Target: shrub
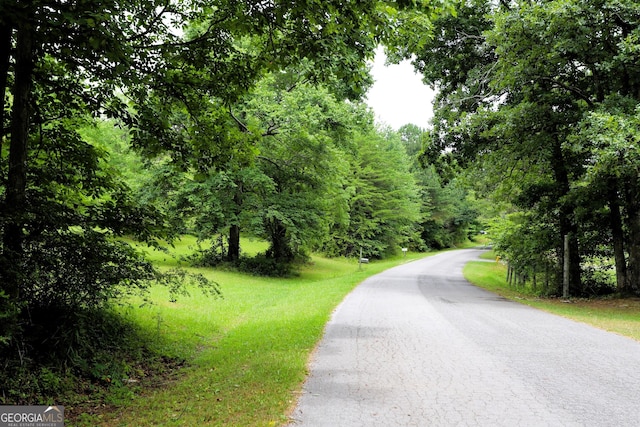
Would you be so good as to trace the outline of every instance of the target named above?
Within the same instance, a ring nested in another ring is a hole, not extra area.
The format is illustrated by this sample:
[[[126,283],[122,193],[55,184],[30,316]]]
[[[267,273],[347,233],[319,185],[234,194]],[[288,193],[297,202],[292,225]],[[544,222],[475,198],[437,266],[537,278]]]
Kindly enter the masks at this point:
[[[241,257],[238,262],[238,268],[240,271],[259,276],[276,277],[291,277],[294,273],[292,263],[288,262],[279,261],[264,254],[259,254],[254,257]]]

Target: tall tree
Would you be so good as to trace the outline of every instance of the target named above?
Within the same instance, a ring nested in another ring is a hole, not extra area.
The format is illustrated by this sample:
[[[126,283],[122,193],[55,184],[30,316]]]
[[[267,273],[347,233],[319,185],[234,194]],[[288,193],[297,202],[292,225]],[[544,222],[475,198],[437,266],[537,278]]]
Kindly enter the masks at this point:
[[[306,73],[309,79],[318,80],[330,75],[342,80],[341,90],[344,96],[358,97],[370,81],[365,63],[395,15],[396,9],[415,6],[392,2],[369,1],[350,3],[328,1],[320,9],[315,2],[191,1],[171,2],[163,0],[144,1],[88,0],[67,2],[7,0],[0,3],[0,82],[2,114],[1,136],[5,176],[2,181],[2,290],[13,303],[18,303],[26,286],[25,257],[29,238],[40,235],[40,225],[46,223],[34,179],[34,155],[63,159],[68,147],[93,153],[85,158],[95,160],[92,166],[78,169],[84,176],[73,180],[63,175],[57,175],[59,187],[47,189],[46,199],[60,201],[65,187],[94,177],[98,162],[94,150],[79,143],[72,118],[103,115],[120,118],[133,129],[134,142],[149,153],[170,152],[174,159],[213,164],[232,157],[236,149],[237,137],[228,137],[229,107],[265,73],[312,57],[316,65]],[[77,198],[84,203],[64,202],[73,207],[63,224],[51,224],[50,233],[73,230],[77,210],[87,213],[86,202],[92,206],[108,198],[105,193],[82,186],[94,199]],[[116,192],[109,203],[124,202],[124,192],[102,187],[105,192]],[[126,223],[114,221],[106,229],[117,235]],[[107,213],[118,215],[115,209],[103,209],[96,216],[108,222]],[[194,137],[200,125],[207,129],[204,139]],[[213,98],[218,100],[213,109],[201,108]],[[35,141],[48,144],[46,149],[35,150]],[[192,121],[181,128],[179,119],[188,117]],[[153,231],[146,225],[141,233],[151,236]]]
[[[525,4],[495,17],[496,27],[489,40],[496,46],[499,57],[499,73],[505,81],[511,76],[511,85],[520,85],[519,93],[539,93],[531,99],[537,106],[547,104],[545,128],[551,129],[557,141],[553,146],[551,166],[556,181],[560,186],[560,232],[580,236],[577,212],[586,210],[575,204],[590,205],[593,199],[580,199],[576,182],[580,180],[585,169],[593,160],[592,146],[584,150],[572,150],[569,142],[576,131],[576,126],[595,109],[607,108],[606,98],[619,93],[638,102],[638,85],[640,70],[628,57],[633,45],[637,46],[637,33],[640,11],[637,4],[602,1],[587,2],[558,1],[556,2]],[[610,234],[614,241],[615,257],[618,263],[624,261],[623,246],[617,194],[625,194],[619,180],[607,179],[609,190],[598,194],[605,195],[603,205],[608,205],[610,213]],[[624,203],[630,221],[636,215],[633,201],[627,199]],[[628,241],[630,254],[634,253],[638,241],[631,231]],[[579,248],[574,241],[571,252],[586,253],[592,249],[586,247]],[[618,266],[618,273],[624,275],[624,266]],[[588,219],[583,216],[582,220],[596,221],[597,218]],[[552,129],[548,123],[557,123]],[[632,221],[626,225],[632,230]],[[633,255],[628,259],[633,265]],[[573,270],[574,277],[579,271]]]
[[[192,165],[191,170],[183,174],[179,184],[171,185],[176,179],[174,172],[166,175],[162,172],[171,165],[164,165],[160,175],[163,189],[157,193],[156,199],[163,198],[169,185],[175,202],[173,210],[180,211],[193,220],[192,227],[199,236],[209,238],[224,231],[228,238],[225,258],[229,261],[237,261],[240,255],[240,229],[267,239],[272,245],[267,255],[281,262],[288,262],[323,238],[328,226],[339,219],[341,212],[346,210],[346,199],[342,185],[347,165],[344,153],[353,150],[351,136],[365,112],[359,104],[339,100],[324,87],[312,82],[299,71],[299,67],[293,67],[289,70],[269,74],[228,111],[227,136],[234,135],[238,146],[248,149],[243,153],[238,150],[229,153],[229,158],[213,167],[209,163]],[[199,127],[198,136],[204,132]]]
[[[277,260],[289,261],[302,250],[323,239],[331,223],[336,220],[332,208],[342,192],[343,177],[346,172],[345,152],[352,147],[351,136],[361,113],[357,105],[338,100],[325,89],[300,81],[296,74],[289,75],[281,73],[265,79],[251,98],[246,101],[245,112],[248,120],[264,130],[262,140],[257,144],[258,154],[256,160],[258,169],[270,180],[272,185],[246,189],[256,195],[253,199],[258,205],[253,207],[254,218],[260,220],[254,231],[267,238],[272,243],[267,255]]]
[[[349,213],[348,222],[335,224],[331,231],[331,240],[324,245],[329,253],[346,256],[358,255],[361,249],[366,257],[380,258],[397,252],[399,248],[409,245],[420,246],[417,226],[420,216],[420,205],[417,186],[410,170],[411,161],[404,149],[401,139],[398,134],[387,129],[376,129],[371,127],[356,135],[355,143],[357,147],[350,160],[350,172],[345,183],[345,188],[348,192]]]
[[[614,96],[606,100],[597,110],[589,114],[580,124],[580,130],[572,139],[571,148],[580,153],[588,153],[589,157],[586,175],[581,187],[584,193],[584,198],[590,202],[589,216],[584,220],[593,222],[597,219],[593,212],[603,212],[609,220],[594,224],[598,227],[599,244],[603,240],[611,245],[616,269],[616,285],[619,292],[625,294],[636,293],[640,290],[639,279],[640,207],[638,197],[640,190],[640,172],[637,167],[640,161],[637,148],[640,137],[640,104],[636,100],[618,96]],[[610,232],[603,235],[602,230],[608,228]]]
[[[449,247],[465,242],[468,238],[473,224],[477,222],[478,213],[470,196],[456,175],[460,174],[462,170],[454,171],[450,168],[446,173],[439,175],[436,167],[437,159],[428,159],[424,154],[424,147],[431,144],[431,136],[429,132],[414,125],[404,125],[398,132],[408,155],[412,162],[411,170],[418,188],[421,205],[421,217],[419,227],[421,241],[416,243],[419,248],[423,246],[438,249]]]

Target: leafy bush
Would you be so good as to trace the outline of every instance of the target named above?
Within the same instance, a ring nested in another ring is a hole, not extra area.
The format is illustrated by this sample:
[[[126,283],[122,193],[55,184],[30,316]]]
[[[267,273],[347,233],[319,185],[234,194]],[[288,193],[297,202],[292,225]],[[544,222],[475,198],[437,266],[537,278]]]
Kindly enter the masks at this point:
[[[582,277],[585,296],[594,297],[609,295],[616,292],[616,283],[615,268],[611,258],[603,258],[594,257],[586,259],[582,266]]]
[[[212,245],[208,248],[198,250],[185,259],[190,262],[195,266],[200,267],[215,267],[221,265],[226,261],[225,246],[224,238],[220,235],[219,239],[212,239]]]
[[[259,276],[276,277],[291,277],[294,273],[292,263],[279,261],[264,254],[259,254],[254,257],[241,257],[238,262],[238,268],[240,271]]]
[[[138,353],[144,350],[144,341],[123,342],[130,334],[120,320],[108,316],[109,305],[133,294],[144,294],[152,284],[158,283],[169,287],[172,296],[183,293],[190,282],[205,287],[214,294],[220,294],[217,286],[201,277],[191,276],[183,271],[161,272],[119,237],[128,235],[151,244],[159,238],[171,238],[173,232],[157,209],[141,203],[108,165],[105,152],[81,139],[70,122],[45,128],[42,137],[35,140],[29,153],[30,165],[22,212],[10,211],[5,200],[7,190],[0,181],[0,230],[5,234],[0,244],[0,282],[4,291],[0,295],[0,398],[7,403],[30,403],[46,401],[46,396],[59,396],[79,384],[110,381],[106,385],[129,374],[131,364],[123,361],[137,359]],[[0,156],[0,170],[6,167],[6,156]]]

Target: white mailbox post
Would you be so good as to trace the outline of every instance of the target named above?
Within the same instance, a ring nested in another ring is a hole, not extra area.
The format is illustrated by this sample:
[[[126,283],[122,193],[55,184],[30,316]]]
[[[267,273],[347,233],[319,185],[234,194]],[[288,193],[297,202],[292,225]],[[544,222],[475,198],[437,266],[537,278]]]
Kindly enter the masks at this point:
[[[359,264],[358,262],[359,268],[360,271],[362,267],[363,262],[364,264],[368,264],[369,263],[369,259],[363,257],[362,248],[360,250]]]

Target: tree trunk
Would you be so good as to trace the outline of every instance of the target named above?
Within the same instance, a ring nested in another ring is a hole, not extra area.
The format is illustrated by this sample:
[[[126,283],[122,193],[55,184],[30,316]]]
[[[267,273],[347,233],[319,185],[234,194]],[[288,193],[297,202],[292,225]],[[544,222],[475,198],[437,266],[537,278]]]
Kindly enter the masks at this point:
[[[551,272],[550,265],[547,263],[545,263],[545,277],[544,288],[546,294],[547,292],[548,294],[550,285],[551,279]]]
[[[227,257],[227,261],[233,262],[238,260],[240,255],[240,228],[237,224],[230,225],[229,233],[229,237]]]
[[[237,223],[231,225],[229,231],[229,242],[227,256],[227,261],[237,261],[240,256],[240,227]],[[235,220],[238,221],[238,217],[242,211],[243,197],[243,185],[242,180],[236,179],[235,184],[236,186],[233,200],[235,207]]]
[[[560,248],[564,247],[563,237],[568,235],[569,239],[568,243],[569,255],[568,263],[570,292],[574,295],[581,295],[583,291],[581,277],[581,260],[578,242],[578,228],[572,219],[574,216],[574,208],[571,202],[561,201],[559,208],[559,232]],[[558,187],[558,200],[562,200],[564,196],[568,195],[570,191],[570,185],[569,178],[562,150],[562,143],[556,138],[553,150],[552,166],[555,180]],[[563,255],[562,263],[564,264],[565,260]],[[562,250],[563,254],[566,252]]]
[[[271,239],[271,247],[269,248],[268,255],[272,258],[278,261],[288,262],[293,259],[293,254],[287,240],[287,231],[286,229],[279,220],[274,219],[270,222],[269,227]]]
[[[627,293],[627,267],[624,249],[624,235],[620,210],[620,205],[617,185],[615,179],[610,179],[608,190],[610,213],[609,217],[613,243],[616,274],[616,279],[617,291],[620,293]]]
[[[0,26],[0,147],[3,143],[5,132],[4,124],[5,122],[5,95],[7,87],[8,74],[10,63],[12,27],[7,23],[3,22]],[[0,177],[1,178],[4,182],[4,177]]]
[[[639,186],[633,182],[628,182],[626,186],[626,206],[628,221],[629,234],[628,249],[629,255],[627,267],[627,281],[625,285],[626,292],[638,292],[640,289],[640,201]]]
[[[632,242],[629,246],[629,254],[628,267],[627,282],[625,285],[626,292],[632,292],[639,293],[640,289],[640,213],[637,212],[630,221],[631,223],[631,238]]]
[[[32,87],[32,75],[34,67],[33,54],[33,35],[27,23],[18,28],[16,36],[15,74],[13,96],[13,106],[10,130],[11,134],[9,150],[9,166],[5,199],[5,207],[8,220],[4,230],[3,241],[3,253],[6,264],[5,277],[3,287],[11,299],[18,300],[20,293],[20,266],[22,262],[24,233],[23,227],[26,204],[27,160],[28,139],[30,119],[30,98]]]
[[[570,263],[570,255],[571,251],[570,244],[570,236],[566,235],[564,236],[563,257],[563,282],[562,297],[567,299],[570,295],[571,274]]]

